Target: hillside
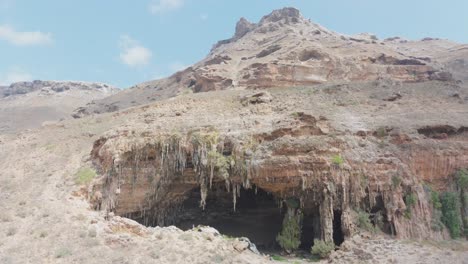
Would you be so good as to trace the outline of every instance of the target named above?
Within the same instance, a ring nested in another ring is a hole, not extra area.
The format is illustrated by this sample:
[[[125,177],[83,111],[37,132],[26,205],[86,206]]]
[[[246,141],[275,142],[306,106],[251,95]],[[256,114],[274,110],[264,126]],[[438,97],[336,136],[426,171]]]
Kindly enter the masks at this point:
[[[94,100],[101,99],[112,95],[118,92],[117,89],[106,84],[77,82],[34,81],[32,82],[21,82],[12,84],[9,86],[0,87],[0,133],[12,133],[20,131],[40,127],[45,121],[56,121],[66,118],[70,118],[73,110]]]

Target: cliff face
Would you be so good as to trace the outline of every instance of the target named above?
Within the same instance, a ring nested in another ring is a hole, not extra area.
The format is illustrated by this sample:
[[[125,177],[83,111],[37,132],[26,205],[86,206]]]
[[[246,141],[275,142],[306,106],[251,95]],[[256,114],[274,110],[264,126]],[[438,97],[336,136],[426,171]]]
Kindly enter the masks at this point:
[[[466,101],[452,98],[449,94],[456,90],[464,96],[466,91],[455,85],[443,81],[399,85],[400,96],[394,95],[385,84],[367,83],[317,86],[308,88],[278,89],[258,93],[231,91],[184,96],[145,107],[144,113],[124,127],[111,131],[94,143],[92,159],[103,175],[99,184],[95,185],[92,200],[96,207],[138,220],[146,225],[167,225],[179,222],[184,202],[190,199],[194,191],[199,194],[200,212],[209,205],[210,198],[232,197],[232,207],[224,210],[234,211],[244,189],[261,190],[271,194],[284,206],[288,206],[288,201],[296,201],[304,217],[304,223],[309,222],[311,237],[336,241],[337,234],[347,238],[356,231],[358,214],[363,211],[367,212],[371,222],[385,232],[400,238],[446,238],[448,233],[432,230],[433,213],[429,195],[423,187],[428,185],[438,190],[446,190],[453,174],[468,165],[468,136],[466,128]],[[451,109],[442,113],[439,108]],[[440,107],[432,107],[437,101]]]

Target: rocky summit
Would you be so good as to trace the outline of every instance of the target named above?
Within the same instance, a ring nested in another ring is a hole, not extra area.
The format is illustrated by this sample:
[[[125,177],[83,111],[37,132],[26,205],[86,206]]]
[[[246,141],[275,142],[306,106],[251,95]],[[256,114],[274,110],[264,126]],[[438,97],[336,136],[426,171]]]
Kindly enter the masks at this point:
[[[329,263],[466,263],[468,256],[467,230],[468,224],[468,45],[429,37],[415,42],[397,37],[382,40],[371,34],[345,35],[331,31],[304,18],[296,8],[283,8],[265,16],[256,24],[240,18],[232,38],[217,42],[205,59],[167,78],[146,82],[118,92],[110,86],[97,84],[39,82],[15,84],[0,89],[0,100],[5,102],[40,98],[62,98],[71,102],[78,91],[81,105],[66,104],[75,107],[64,120],[43,124],[40,128],[15,134],[0,132],[0,220],[5,236],[0,243],[0,263],[23,263],[35,258],[40,263],[139,263],[307,263],[314,261]],[[61,109],[55,100],[47,106]],[[0,114],[0,123],[7,118]]]

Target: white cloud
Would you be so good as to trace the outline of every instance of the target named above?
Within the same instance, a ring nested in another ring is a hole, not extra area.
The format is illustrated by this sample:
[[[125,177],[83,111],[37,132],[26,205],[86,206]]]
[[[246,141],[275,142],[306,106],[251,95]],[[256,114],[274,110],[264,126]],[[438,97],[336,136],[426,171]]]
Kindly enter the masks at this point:
[[[44,33],[39,31],[23,32],[17,31],[12,27],[8,25],[0,25],[0,39],[4,39],[12,44],[20,46],[43,45],[52,43],[53,41],[51,33]]]
[[[149,11],[153,14],[158,14],[174,10],[181,8],[184,4],[184,0],[153,0],[149,5]]]
[[[120,56],[120,60],[125,64],[132,67],[142,66],[147,65],[152,57],[152,53],[150,50],[139,44],[139,42],[133,39],[127,35],[122,35],[120,38],[119,45],[121,49]]]
[[[32,75],[18,68],[13,68],[4,74],[0,74],[0,85],[9,85],[16,82],[26,81],[30,81],[33,79]]]

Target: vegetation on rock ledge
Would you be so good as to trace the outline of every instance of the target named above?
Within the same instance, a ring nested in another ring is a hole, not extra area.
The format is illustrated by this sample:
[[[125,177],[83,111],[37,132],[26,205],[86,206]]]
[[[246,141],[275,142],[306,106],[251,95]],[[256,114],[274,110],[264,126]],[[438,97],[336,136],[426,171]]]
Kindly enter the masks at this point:
[[[458,194],[454,192],[446,192],[441,195],[442,211],[442,221],[448,228],[452,238],[458,238],[460,235],[461,226],[460,219],[461,217],[459,209],[460,207]]]
[[[360,210],[360,211],[357,212],[357,226],[362,229],[366,230],[370,232],[374,232],[376,231],[374,226],[371,222],[369,213]]]
[[[335,248],[335,246],[333,242],[327,242],[320,240],[315,239],[314,242],[314,244],[311,249],[311,253],[315,255],[319,255],[322,258],[327,258]]]
[[[93,180],[96,175],[95,169],[94,171],[93,169],[86,167],[82,168],[75,174],[75,182],[78,184],[88,184]]]

